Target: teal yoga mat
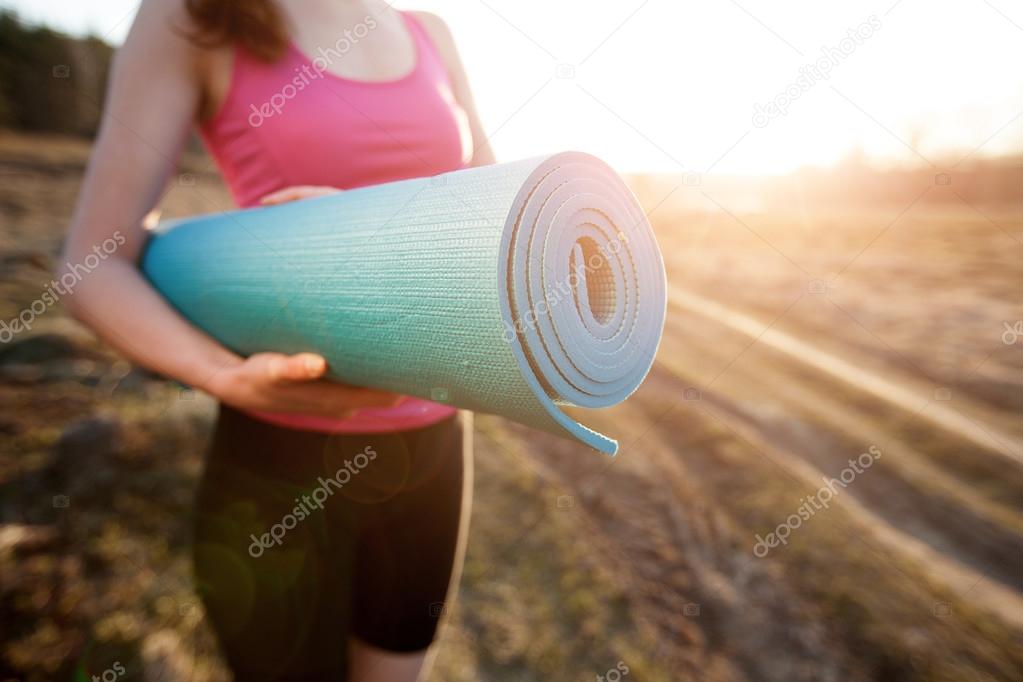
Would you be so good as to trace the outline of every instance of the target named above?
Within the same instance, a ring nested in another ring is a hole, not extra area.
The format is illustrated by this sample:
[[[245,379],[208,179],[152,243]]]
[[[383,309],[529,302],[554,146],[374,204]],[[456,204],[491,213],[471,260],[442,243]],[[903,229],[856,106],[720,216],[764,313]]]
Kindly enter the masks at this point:
[[[186,318],[241,355],[267,350],[322,353],[336,379],[492,413],[556,434],[572,437],[604,453],[615,454],[618,443],[581,425],[561,411],[563,406],[606,407],[622,401],[639,386],[654,360],[665,318],[665,275],[661,256],[646,216],[619,176],[600,160],[580,152],[566,153],[363,188],[281,205],[194,217],[162,225],[148,244],[141,267],[152,283]]]

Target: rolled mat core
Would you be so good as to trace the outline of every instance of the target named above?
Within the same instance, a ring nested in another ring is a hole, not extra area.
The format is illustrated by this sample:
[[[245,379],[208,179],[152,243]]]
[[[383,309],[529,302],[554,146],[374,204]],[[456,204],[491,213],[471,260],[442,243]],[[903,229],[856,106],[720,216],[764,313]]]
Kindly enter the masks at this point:
[[[141,268],[153,284],[186,318],[241,355],[264,351],[321,353],[328,361],[331,376],[347,383],[378,388],[499,415],[555,434],[572,437],[607,454],[615,454],[618,443],[577,423],[560,409],[565,406],[596,408],[620,403],[639,386],[652,364],[664,324],[666,299],[663,261],[646,216],[621,178],[597,158],[574,151],[549,156],[379,185],[281,205],[194,217],[160,225],[147,247]]]

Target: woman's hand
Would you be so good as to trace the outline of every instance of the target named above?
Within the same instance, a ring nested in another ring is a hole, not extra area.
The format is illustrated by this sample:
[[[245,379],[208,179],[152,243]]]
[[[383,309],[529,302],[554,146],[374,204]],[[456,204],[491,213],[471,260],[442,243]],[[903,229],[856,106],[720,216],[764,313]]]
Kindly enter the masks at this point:
[[[397,394],[351,386],[321,379],[326,371],[326,363],[323,357],[308,352],[290,356],[277,353],[258,353],[219,374],[211,384],[211,389],[221,400],[238,408],[258,411],[291,412],[332,416],[346,416],[360,408],[394,406],[402,398]],[[327,195],[342,191],[332,187],[303,185],[285,188],[266,195],[259,200],[261,205],[276,205],[298,200]]]
[[[336,188],[325,186],[317,186],[302,185],[298,186],[293,186],[279,190],[263,196],[260,200],[260,204],[267,205],[274,205],[307,198],[330,195],[342,191]]]
[[[359,408],[395,406],[402,397],[388,392],[352,386],[323,379],[327,366],[323,357],[308,352],[289,356],[284,354],[264,352],[241,359],[218,372],[208,381],[207,390],[222,401],[236,408],[251,411],[282,412],[309,414],[332,417],[346,417]]]

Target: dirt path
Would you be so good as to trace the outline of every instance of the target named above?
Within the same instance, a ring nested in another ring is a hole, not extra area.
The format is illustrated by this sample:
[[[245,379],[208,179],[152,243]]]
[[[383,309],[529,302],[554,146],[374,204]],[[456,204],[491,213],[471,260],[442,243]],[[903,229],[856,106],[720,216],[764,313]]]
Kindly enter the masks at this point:
[[[701,326],[686,339],[683,321],[671,319],[658,364],[674,376],[676,394],[683,394],[687,387],[701,384],[699,375],[708,375],[708,366],[725,365],[726,369],[714,374],[713,389],[700,397],[700,406],[710,411],[738,435],[813,490],[849,457],[865,449],[864,434],[876,430],[866,417],[847,404],[843,413],[841,401],[826,386],[839,382],[845,389],[883,399],[889,409],[917,416],[943,428],[947,436],[996,454],[1014,468],[1017,461],[1012,448],[1018,446],[1009,436],[989,437],[992,430],[939,405],[920,411],[928,401],[914,390],[880,377],[756,319],[674,286],[671,291],[671,303],[727,330],[722,333],[709,332]],[[1023,629],[1023,599],[1019,586],[1023,540],[1018,530],[1018,515],[990,504],[967,486],[957,483],[925,458],[909,453],[897,434],[886,434],[884,441],[897,449],[863,486],[851,486],[840,502],[891,556],[912,558],[953,591]],[[790,364],[803,368],[808,376],[800,376],[785,368]],[[786,362],[771,361],[770,353],[780,353]],[[737,347],[745,361],[733,363]],[[744,338],[729,345],[729,333]],[[846,433],[837,424],[848,429],[855,425],[854,434]]]
[[[861,502],[854,493],[842,496],[838,504],[843,505],[893,557],[910,557],[927,567],[928,573],[950,587],[962,598],[966,598],[997,614],[1016,627],[1023,631],[1023,597],[1020,592],[976,570],[961,560],[953,553],[939,553],[928,544],[901,530]],[[820,487],[821,481],[827,477],[824,471],[815,467],[783,447],[777,447],[766,438],[762,430],[753,427],[736,415],[718,406],[711,408],[734,429],[791,474],[805,482],[811,488]]]
[[[901,378],[899,383],[880,377],[777,329],[771,328],[769,324],[676,286],[669,286],[670,304],[711,319],[774,349],[831,377],[855,387],[891,404],[895,407],[918,415],[930,421],[935,425],[975,444],[1003,455],[1015,464],[1023,464],[1023,446],[1011,436],[969,417],[964,413],[935,402],[933,388],[929,393],[907,378]]]

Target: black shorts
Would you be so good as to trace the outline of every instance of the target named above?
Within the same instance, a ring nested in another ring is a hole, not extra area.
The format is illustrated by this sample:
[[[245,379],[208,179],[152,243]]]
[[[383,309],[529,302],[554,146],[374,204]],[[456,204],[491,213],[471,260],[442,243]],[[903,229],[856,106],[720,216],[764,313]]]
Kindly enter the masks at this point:
[[[277,427],[222,405],[197,500],[193,559],[197,588],[229,666],[238,680],[345,679],[348,639],[353,635],[376,647],[397,652],[419,651],[432,643],[448,595],[461,567],[471,489],[471,425],[462,414],[426,428],[386,434],[328,434]]]

